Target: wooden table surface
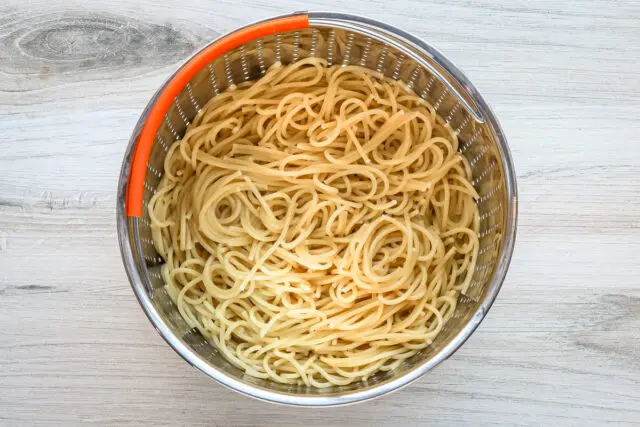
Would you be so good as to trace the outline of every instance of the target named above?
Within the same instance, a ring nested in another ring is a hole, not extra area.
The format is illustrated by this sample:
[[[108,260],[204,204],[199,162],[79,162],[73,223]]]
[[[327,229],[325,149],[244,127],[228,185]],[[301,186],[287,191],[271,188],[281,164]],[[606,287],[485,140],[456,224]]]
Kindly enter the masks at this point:
[[[455,425],[623,425],[640,423],[640,105],[640,1],[502,1],[334,0],[301,2],[290,0],[182,0],[178,1],[3,0],[0,13],[0,425],[58,424],[137,425]],[[383,20],[413,33],[437,47],[469,76],[493,107],[509,139],[516,167],[520,194],[518,238],[512,264],[501,294],[483,324],[458,353],[411,386],[373,402],[336,409],[296,409],[258,402],[224,389],[183,362],[160,338],[138,306],[124,272],[118,248],[115,219],[116,185],[122,158],[131,130],[147,100],[178,63],[211,39],[248,22],[284,12],[307,9],[352,12]]]

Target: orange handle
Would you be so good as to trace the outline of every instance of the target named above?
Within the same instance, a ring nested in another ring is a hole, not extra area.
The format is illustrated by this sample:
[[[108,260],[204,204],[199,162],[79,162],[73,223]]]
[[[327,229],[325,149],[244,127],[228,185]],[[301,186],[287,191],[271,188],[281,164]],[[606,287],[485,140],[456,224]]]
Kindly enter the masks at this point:
[[[158,98],[157,102],[153,106],[143,127],[133,154],[131,170],[126,195],[126,211],[128,217],[141,217],[147,166],[155,137],[171,105],[189,81],[203,68],[216,58],[234,48],[258,38],[283,32],[309,28],[308,15],[304,14],[274,19],[243,28],[211,44],[195,56],[178,71]]]

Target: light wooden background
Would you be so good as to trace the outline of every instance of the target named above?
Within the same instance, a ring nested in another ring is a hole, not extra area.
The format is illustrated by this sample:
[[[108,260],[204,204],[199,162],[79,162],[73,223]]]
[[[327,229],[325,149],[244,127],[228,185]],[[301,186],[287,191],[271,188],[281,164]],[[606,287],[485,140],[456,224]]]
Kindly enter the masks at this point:
[[[591,425],[640,423],[640,25],[639,1],[522,1],[312,0],[308,2],[263,0],[143,0],[131,1],[3,0],[0,4],[0,425],[93,423],[99,425],[381,425]],[[139,308],[124,273],[117,244],[115,217],[115,191],[121,160],[130,132],[147,100],[178,63],[209,40],[240,25],[275,14],[304,9],[360,13],[402,27],[434,45],[464,70],[493,106],[510,141],[519,180],[520,208],[518,239],[512,265],[501,294],[484,323],[463,348],[448,361],[410,387],[371,403],[329,410],[295,409],[257,402],[224,389],[184,363],[159,337]]]

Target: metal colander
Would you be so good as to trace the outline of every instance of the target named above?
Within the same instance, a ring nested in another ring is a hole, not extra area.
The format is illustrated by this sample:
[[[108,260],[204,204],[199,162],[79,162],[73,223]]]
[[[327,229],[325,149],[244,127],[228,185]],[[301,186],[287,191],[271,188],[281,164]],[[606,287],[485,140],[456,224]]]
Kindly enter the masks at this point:
[[[118,189],[118,233],[125,267],[133,288],[145,312],[161,335],[185,360],[222,384],[253,397],[280,403],[323,406],[362,401],[396,389],[407,384],[454,353],[478,326],[496,297],[507,270],[515,239],[517,201],[515,175],[506,141],[495,117],[481,96],[461,72],[432,47],[410,35],[385,24],[355,16],[331,13],[309,13],[277,17],[238,30],[213,42],[188,60],[156,93],[141,116],[133,133],[124,158]],[[163,260],[155,251],[152,241],[147,206],[162,176],[164,159],[169,146],[183,135],[188,124],[206,102],[231,85],[258,78],[276,61],[288,64],[309,56],[323,57],[331,64],[355,64],[379,71],[410,86],[417,94],[430,102],[459,136],[461,153],[469,160],[473,173],[473,184],[480,196],[477,202],[480,214],[480,249],[476,270],[468,292],[460,296],[456,311],[431,346],[391,371],[377,373],[366,381],[324,389],[279,384],[250,377],[226,361],[213,345],[186,324],[164,289],[160,271]]]

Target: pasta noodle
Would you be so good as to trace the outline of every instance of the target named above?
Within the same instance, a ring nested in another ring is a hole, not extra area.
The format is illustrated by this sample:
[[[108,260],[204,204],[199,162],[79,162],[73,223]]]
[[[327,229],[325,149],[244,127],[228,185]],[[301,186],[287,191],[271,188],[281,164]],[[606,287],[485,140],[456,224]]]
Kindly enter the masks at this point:
[[[166,262],[161,269],[166,288],[186,322],[210,340],[231,363],[252,376],[289,384],[325,387],[365,380],[377,372],[393,369],[431,343],[455,310],[458,294],[468,289],[477,259],[479,218],[469,163],[458,151],[457,135],[432,107],[400,82],[359,66],[330,66],[321,58],[308,58],[289,65],[274,64],[261,79],[236,85],[211,99],[189,125],[183,138],[175,142],[167,152],[162,179],[148,206],[155,248]]]

